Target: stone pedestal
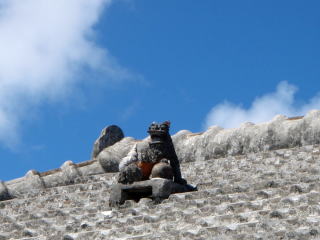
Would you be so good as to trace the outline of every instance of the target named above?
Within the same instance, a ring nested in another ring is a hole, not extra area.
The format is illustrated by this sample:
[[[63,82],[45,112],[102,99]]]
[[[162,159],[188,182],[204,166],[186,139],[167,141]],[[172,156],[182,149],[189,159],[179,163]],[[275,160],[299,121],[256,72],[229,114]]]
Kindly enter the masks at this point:
[[[190,185],[183,185],[175,183],[171,180],[160,178],[152,178],[154,179],[143,181],[135,182],[132,184],[116,184],[112,187],[109,201],[109,205],[112,207],[118,206],[122,204],[127,200],[133,200],[138,201],[142,198],[146,198],[147,197],[151,199],[156,202],[160,202],[164,199],[169,198],[170,194],[177,193],[192,191],[196,191],[197,189]]]

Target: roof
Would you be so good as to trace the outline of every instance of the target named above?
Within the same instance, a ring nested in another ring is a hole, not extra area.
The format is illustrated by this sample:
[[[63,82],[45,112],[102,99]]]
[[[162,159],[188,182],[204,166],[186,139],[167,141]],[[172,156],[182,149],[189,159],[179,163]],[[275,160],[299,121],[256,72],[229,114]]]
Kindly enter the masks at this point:
[[[130,200],[119,208],[111,208],[108,204],[110,188],[115,182],[116,172],[106,173],[101,161],[102,157],[80,164],[66,162],[60,169],[45,173],[29,171],[25,177],[2,183],[2,197],[6,190],[9,200],[0,201],[0,239],[320,239],[320,184],[319,111],[314,111],[302,118],[289,120],[278,117],[268,123],[257,125],[246,125],[236,129],[222,129],[214,127],[199,135],[191,135],[186,131],[176,134],[173,138],[181,164],[182,175],[190,183],[198,186],[198,192],[173,194],[160,204],[155,204],[149,199],[143,199],[138,202]],[[124,139],[114,145],[107,148],[100,153],[106,158],[108,152],[112,154],[124,144],[129,147],[137,140],[131,139]],[[127,150],[118,151],[119,159]],[[214,150],[219,147],[221,152]]]

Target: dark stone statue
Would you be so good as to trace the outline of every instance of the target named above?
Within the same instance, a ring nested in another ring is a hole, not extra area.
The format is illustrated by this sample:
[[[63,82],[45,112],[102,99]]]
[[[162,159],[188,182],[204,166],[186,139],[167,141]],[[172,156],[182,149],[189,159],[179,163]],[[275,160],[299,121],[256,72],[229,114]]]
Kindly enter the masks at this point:
[[[180,184],[186,184],[187,182],[181,177],[180,166],[179,162],[170,134],[169,135],[170,122],[167,121],[162,123],[152,123],[149,127],[148,132],[150,136],[150,142],[141,142],[135,145],[128,155],[120,163],[119,167],[120,173],[117,182],[125,184],[143,180],[147,180],[151,177],[152,178],[158,177],[162,178],[171,179]]]
[[[152,123],[148,130],[150,136],[150,140],[137,143],[132,149],[126,157],[121,160],[119,167],[118,184],[115,184],[112,188],[109,203],[110,206],[117,206],[124,203],[127,200],[133,200],[137,201],[141,198],[147,197],[152,199],[157,203],[170,196],[170,194],[175,193],[191,191],[195,191],[198,189],[190,185],[181,177],[180,165],[174,147],[170,134],[169,135],[170,122],[167,121],[162,123]]]

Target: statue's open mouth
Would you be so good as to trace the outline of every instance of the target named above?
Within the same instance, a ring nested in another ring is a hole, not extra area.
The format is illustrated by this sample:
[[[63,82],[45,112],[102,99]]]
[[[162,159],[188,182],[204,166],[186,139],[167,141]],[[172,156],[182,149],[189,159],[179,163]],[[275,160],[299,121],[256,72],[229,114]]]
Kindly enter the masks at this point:
[[[152,123],[149,128],[148,131],[149,134],[151,138],[151,144],[163,143],[165,142],[167,137],[169,133],[169,125],[165,123],[160,124],[158,123]]]
[[[165,136],[167,135],[151,135],[151,144],[164,143],[165,141]]]

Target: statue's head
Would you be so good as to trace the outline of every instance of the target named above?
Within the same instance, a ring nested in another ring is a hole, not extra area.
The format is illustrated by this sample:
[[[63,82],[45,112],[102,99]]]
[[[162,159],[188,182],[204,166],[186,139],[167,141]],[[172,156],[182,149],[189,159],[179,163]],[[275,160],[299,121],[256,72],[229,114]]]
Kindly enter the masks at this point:
[[[160,144],[165,142],[169,134],[170,122],[168,121],[164,121],[166,122],[160,123],[153,122],[149,127],[147,132],[148,132],[151,138],[151,144]]]

